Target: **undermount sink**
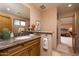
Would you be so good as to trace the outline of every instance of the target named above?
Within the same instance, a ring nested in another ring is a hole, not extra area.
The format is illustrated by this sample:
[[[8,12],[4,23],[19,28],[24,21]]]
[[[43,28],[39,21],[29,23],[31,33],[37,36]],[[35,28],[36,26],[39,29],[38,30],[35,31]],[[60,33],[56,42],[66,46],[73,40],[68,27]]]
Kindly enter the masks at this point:
[[[31,36],[19,36],[21,37],[16,37],[15,40],[21,40],[31,38]]]

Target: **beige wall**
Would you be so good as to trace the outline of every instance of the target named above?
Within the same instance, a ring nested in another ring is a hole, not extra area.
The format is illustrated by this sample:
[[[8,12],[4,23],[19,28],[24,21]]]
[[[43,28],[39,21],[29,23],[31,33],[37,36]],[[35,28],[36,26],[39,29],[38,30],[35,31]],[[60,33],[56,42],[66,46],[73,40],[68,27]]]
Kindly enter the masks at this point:
[[[57,8],[54,8],[50,9],[42,13],[41,28],[41,30],[44,31],[49,31],[54,32],[52,42],[52,47],[55,48],[56,48],[57,42]]]
[[[70,12],[61,13],[60,12],[59,17],[69,17],[74,15],[74,11],[72,11]]]
[[[41,55],[51,55],[52,52],[52,46],[53,48],[56,48],[56,45],[57,45],[57,9],[56,8],[53,8],[46,11],[44,12],[41,12],[33,6],[29,4],[23,4],[27,6],[30,8],[30,20],[31,22],[30,22],[30,26],[31,24],[35,23],[35,20],[40,19],[41,22],[41,31],[48,31],[49,32],[50,31],[50,32],[54,32],[53,36],[52,37],[49,35],[49,37],[50,39],[48,40],[49,41],[49,44],[50,45],[48,51],[44,51],[43,48],[41,48]],[[42,47],[42,43],[41,43],[41,47]],[[53,37],[53,38],[52,37]],[[42,40],[41,41],[42,41]]]
[[[67,24],[63,24],[62,23],[61,28],[63,28],[67,29],[72,28],[73,23],[69,23]]]

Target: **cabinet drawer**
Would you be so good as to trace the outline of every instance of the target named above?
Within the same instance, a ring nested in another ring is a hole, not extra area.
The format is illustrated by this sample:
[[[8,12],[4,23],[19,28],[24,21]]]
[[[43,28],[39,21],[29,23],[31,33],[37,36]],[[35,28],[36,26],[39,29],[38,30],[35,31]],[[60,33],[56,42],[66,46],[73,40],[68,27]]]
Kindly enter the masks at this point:
[[[29,52],[29,48],[24,47],[15,52],[11,54],[8,55],[12,56],[29,56],[30,55]]]
[[[7,50],[8,53],[10,54],[15,52],[23,48],[23,46],[22,45],[19,45],[12,47],[8,49]]]
[[[25,46],[27,46],[36,42],[40,42],[40,39],[37,39],[33,40],[29,42],[25,42],[24,45]]]

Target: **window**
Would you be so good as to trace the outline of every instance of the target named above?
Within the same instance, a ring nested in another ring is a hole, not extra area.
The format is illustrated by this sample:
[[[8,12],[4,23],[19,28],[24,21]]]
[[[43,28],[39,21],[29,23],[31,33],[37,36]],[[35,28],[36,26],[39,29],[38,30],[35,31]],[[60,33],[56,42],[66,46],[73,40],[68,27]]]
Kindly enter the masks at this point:
[[[25,26],[25,21],[21,21],[21,26]]]
[[[14,20],[14,25],[17,26],[15,25],[21,26],[25,26],[26,24],[26,22],[22,20]]]
[[[20,21],[18,20],[14,20],[14,25],[20,25]]]

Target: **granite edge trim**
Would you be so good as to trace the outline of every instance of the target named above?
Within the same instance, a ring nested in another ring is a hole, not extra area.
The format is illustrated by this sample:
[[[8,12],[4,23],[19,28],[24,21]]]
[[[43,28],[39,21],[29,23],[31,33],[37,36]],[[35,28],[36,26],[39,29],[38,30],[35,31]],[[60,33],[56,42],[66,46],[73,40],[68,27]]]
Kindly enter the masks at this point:
[[[38,31],[27,31],[25,32],[30,32],[40,34],[49,34],[51,35],[55,32],[50,32]]]

